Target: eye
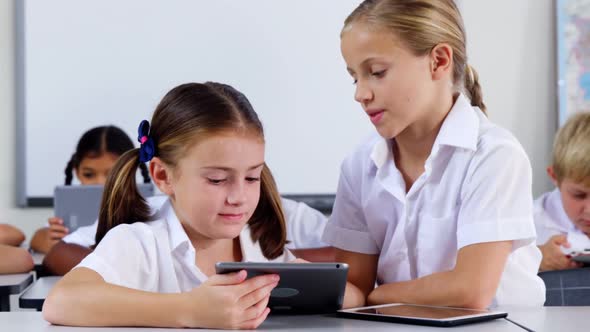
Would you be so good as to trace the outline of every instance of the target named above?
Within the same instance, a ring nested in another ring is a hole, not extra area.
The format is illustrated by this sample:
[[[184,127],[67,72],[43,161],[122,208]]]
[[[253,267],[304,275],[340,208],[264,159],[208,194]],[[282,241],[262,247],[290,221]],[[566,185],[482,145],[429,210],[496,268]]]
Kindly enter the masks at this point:
[[[583,200],[585,199],[587,195],[585,194],[575,194],[573,195],[575,199],[579,200]]]
[[[246,177],[246,181],[251,183],[260,181],[260,177]]]
[[[224,183],[227,180],[225,179],[217,179],[207,178],[207,181],[212,184],[217,185]]]
[[[382,70],[380,71],[376,71],[371,73],[371,75],[378,78],[382,78],[385,75],[386,71],[387,70]]]
[[[83,173],[82,176],[86,178],[92,178],[96,175],[93,173]]]
[[[356,85],[358,81],[357,79],[353,79],[353,85]]]

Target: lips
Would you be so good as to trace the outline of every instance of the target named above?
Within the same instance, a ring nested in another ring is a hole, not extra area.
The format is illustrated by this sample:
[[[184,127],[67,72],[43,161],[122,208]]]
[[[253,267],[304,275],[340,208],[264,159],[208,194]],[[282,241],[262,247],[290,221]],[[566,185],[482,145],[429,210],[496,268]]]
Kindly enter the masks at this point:
[[[378,124],[383,116],[385,110],[381,109],[369,109],[371,110],[366,110],[366,112],[370,118],[371,122],[376,125],[377,124]]]
[[[238,221],[244,218],[245,214],[246,213],[219,213],[218,215],[224,219],[231,221]]]

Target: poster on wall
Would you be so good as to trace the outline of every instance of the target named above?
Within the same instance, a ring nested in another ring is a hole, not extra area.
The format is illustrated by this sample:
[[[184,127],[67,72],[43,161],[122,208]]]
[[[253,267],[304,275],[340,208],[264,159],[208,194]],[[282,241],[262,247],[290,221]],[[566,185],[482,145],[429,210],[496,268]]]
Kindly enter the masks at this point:
[[[563,125],[570,115],[577,112],[590,112],[590,0],[556,0],[556,11],[557,15],[556,26],[557,31],[558,91],[558,114],[559,126]]]

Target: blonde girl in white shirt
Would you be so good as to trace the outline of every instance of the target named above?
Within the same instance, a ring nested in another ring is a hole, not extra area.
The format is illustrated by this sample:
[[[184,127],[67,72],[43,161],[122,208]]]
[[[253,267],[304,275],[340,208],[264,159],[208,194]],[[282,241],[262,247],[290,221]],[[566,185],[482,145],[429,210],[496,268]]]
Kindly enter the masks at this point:
[[[295,258],[284,247],[286,240],[285,222],[278,193],[272,176],[264,161],[264,139],[262,125],[246,97],[231,86],[209,82],[204,84],[192,83],[181,85],[173,89],[165,96],[156,109],[150,125],[144,119],[139,128],[140,148],[129,151],[119,159],[110,174],[105,187],[96,237],[98,247],[57,284],[44,303],[43,316],[53,324],[85,326],[142,326],[252,329],[260,325],[269,313],[267,306],[271,290],[278,284],[278,275],[265,275],[246,280],[246,271],[225,275],[216,275],[214,264],[220,261],[289,261]],[[135,175],[138,164],[149,161],[151,179],[168,198],[164,202],[146,202],[136,190]]]
[[[543,305],[545,294],[543,282],[536,276],[541,256],[534,243],[535,231],[532,216],[531,172],[529,160],[517,140],[508,132],[493,124],[487,119],[477,74],[467,63],[465,33],[459,11],[452,0],[369,0],[361,3],[346,20],[341,33],[341,52],[356,86],[355,97],[378,132],[343,162],[333,213],[323,236],[324,242],[337,248],[336,260],[350,264],[349,281],[345,298],[345,306],[399,302],[474,308],[484,308],[497,305]]]

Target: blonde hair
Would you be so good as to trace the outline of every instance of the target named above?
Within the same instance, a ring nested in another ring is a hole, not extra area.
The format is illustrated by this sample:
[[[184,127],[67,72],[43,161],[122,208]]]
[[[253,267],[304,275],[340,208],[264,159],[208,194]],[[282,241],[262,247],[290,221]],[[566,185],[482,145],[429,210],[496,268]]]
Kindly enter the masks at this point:
[[[587,187],[590,187],[590,112],[574,114],[557,133],[553,146],[552,167],[559,184],[566,178],[575,182],[580,183]]]
[[[483,100],[478,74],[467,62],[465,31],[460,13],[453,0],[365,0],[345,19],[344,30],[356,21],[383,28],[393,33],[417,56],[423,56],[429,54],[436,45],[443,43],[449,44],[453,50],[453,84],[457,90],[463,90],[471,100],[471,104],[480,108],[482,112],[486,113],[486,107]]]

